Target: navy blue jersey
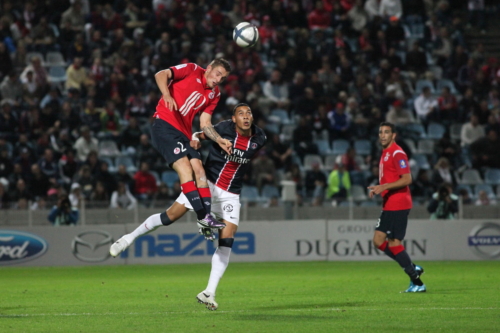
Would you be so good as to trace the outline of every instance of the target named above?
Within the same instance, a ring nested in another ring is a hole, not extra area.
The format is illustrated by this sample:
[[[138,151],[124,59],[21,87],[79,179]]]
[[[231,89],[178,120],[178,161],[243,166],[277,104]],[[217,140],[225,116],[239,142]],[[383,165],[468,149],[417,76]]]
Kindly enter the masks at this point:
[[[208,157],[204,165],[207,177],[210,181],[220,188],[231,193],[240,194],[242,186],[242,180],[249,167],[251,160],[264,145],[267,139],[263,130],[252,124],[252,135],[248,137],[240,135],[236,130],[235,123],[231,120],[227,120],[219,123],[214,126],[221,137],[230,140],[233,145],[231,155],[228,155],[215,141],[210,145]]]

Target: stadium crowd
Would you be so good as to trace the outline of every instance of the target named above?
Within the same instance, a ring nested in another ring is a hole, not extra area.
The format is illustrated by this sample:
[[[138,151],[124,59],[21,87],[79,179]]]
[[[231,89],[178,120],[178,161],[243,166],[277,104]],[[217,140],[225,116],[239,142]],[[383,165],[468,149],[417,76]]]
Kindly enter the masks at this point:
[[[256,124],[266,130],[268,146],[252,163],[241,198],[267,206],[278,205],[280,180],[295,180],[300,204],[322,205],[327,203],[344,205],[350,196],[359,205],[377,204],[366,199],[366,186],[377,183],[380,148],[377,143],[378,125],[385,120],[397,124],[399,132],[398,142],[409,155],[414,180],[412,191],[416,204],[429,204],[429,211],[439,217],[454,213],[455,205],[449,204],[460,195],[465,204],[494,204],[500,181],[500,156],[498,152],[500,129],[500,64],[497,58],[486,58],[483,44],[468,45],[465,38],[466,29],[486,30],[485,12],[498,9],[482,1],[383,0],[199,1],[156,0],[87,0],[19,1],[3,0],[0,11],[0,209],[44,209],[68,201],[77,209],[83,197],[90,207],[134,208],[137,204],[164,206],[181,192],[179,183],[150,143],[149,124],[160,96],[153,77],[157,71],[179,64],[193,62],[205,67],[213,57],[223,57],[231,62],[233,71],[221,86],[221,101],[214,113],[215,121],[229,118],[234,105],[244,101],[251,106]],[[232,28],[244,20],[258,26],[260,41],[254,48],[240,48],[232,40]]]

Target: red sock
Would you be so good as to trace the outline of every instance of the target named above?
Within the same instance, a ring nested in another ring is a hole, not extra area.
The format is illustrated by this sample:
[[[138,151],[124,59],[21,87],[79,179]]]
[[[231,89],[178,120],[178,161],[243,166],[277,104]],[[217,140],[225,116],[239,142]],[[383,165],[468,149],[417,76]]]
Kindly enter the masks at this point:
[[[188,182],[181,184],[181,187],[182,191],[185,195],[186,196],[197,215],[198,220],[202,219],[206,216],[206,211],[200,199],[201,199],[198,190],[194,181],[188,181]]]
[[[381,244],[378,248],[383,251],[385,250],[388,244],[388,241],[383,241],[385,242]]]
[[[405,250],[404,246],[403,245],[399,245],[397,246],[389,247],[390,250],[395,256]]]

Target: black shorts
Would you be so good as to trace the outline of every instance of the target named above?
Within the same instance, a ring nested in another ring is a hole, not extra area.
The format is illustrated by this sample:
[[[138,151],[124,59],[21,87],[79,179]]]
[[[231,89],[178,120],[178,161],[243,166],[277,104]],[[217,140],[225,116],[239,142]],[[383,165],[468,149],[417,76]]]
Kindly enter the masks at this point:
[[[155,148],[165,159],[170,167],[171,167],[174,162],[185,156],[186,156],[190,159],[194,158],[202,160],[199,152],[190,146],[190,140],[180,131],[165,121],[157,118],[151,126],[152,143]]]
[[[410,210],[385,211],[382,212],[379,219],[375,229],[379,231],[383,232],[387,234],[387,238],[392,239],[396,239],[403,240],[405,236],[408,222],[408,217]]]

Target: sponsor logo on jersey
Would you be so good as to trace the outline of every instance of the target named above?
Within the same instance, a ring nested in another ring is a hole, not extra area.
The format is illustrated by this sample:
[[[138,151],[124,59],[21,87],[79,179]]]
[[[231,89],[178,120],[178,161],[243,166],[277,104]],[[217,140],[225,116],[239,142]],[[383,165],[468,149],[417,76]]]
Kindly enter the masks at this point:
[[[198,78],[197,77],[196,81],[201,84],[202,83],[200,79]]]
[[[389,152],[387,152],[385,158],[384,156],[384,161],[387,161],[388,160],[390,156]]]
[[[173,154],[179,154],[180,152],[180,148],[176,147],[173,152],[175,153]]]
[[[214,91],[213,91],[209,93],[208,97],[211,99],[213,99],[215,95]]]
[[[406,161],[402,159],[402,160],[399,161],[400,168],[406,168],[407,166],[407,165]]]
[[[251,146],[252,149],[256,149],[257,147],[257,143],[252,143]]]
[[[21,263],[42,256],[47,251],[48,245],[46,241],[38,236],[30,233],[24,232],[5,230],[0,230],[0,265]]]

